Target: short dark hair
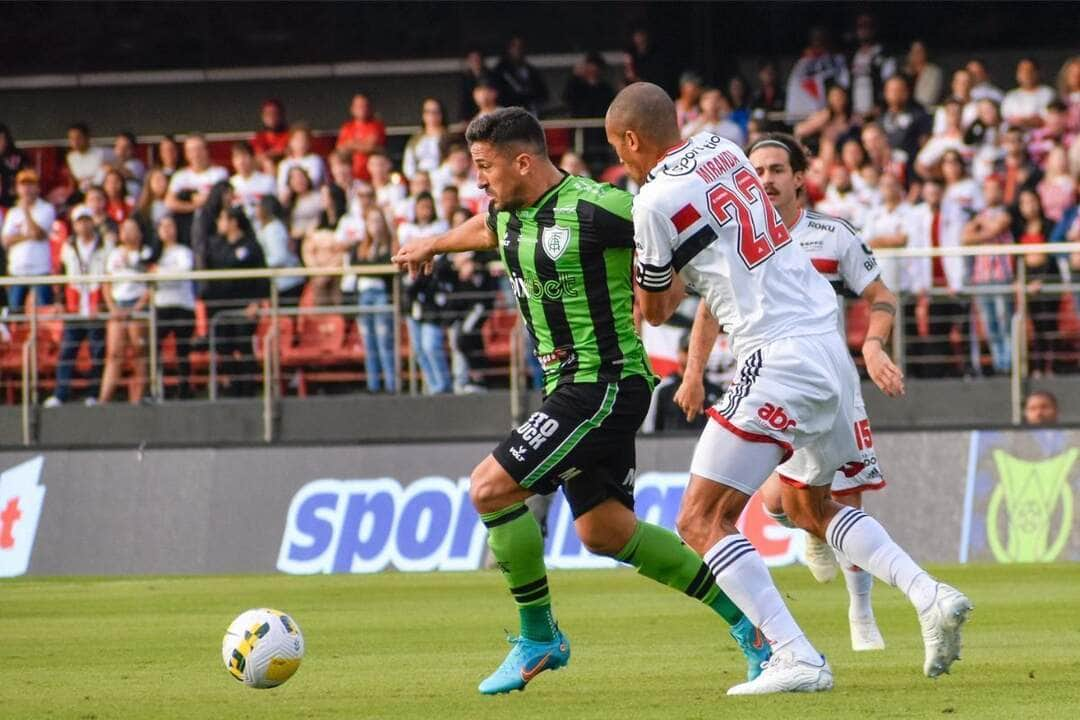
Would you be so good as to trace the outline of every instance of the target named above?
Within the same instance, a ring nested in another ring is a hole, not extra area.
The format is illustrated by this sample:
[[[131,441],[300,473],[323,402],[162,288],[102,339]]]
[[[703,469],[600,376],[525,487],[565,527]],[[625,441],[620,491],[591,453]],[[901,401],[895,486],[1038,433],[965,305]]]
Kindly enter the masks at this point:
[[[251,156],[255,155],[254,154],[252,146],[246,141],[236,141],[231,144],[231,152],[235,153],[238,152]]]
[[[88,125],[84,122],[74,122],[68,126],[68,130],[74,130],[78,131],[87,136],[89,136],[89,129]]]
[[[777,132],[770,132],[764,134],[747,148],[747,157],[757,149],[764,146],[780,146],[787,150],[791,167],[793,172],[805,172],[808,167],[807,153],[799,141],[789,134]]]
[[[506,107],[477,117],[469,123],[465,136],[468,143],[486,142],[496,146],[512,144],[521,144],[529,146],[530,151],[537,155],[547,155],[547,147],[544,132],[537,119],[522,107]]]
[[[126,139],[133,145],[137,145],[137,139],[135,134],[131,131],[126,130],[118,133],[118,137],[122,137]]]
[[[1037,390],[1030,393],[1025,400],[1025,405],[1027,400],[1037,397],[1041,397],[1047,400],[1055,409],[1058,408],[1058,403],[1056,397],[1052,392],[1045,390]]]

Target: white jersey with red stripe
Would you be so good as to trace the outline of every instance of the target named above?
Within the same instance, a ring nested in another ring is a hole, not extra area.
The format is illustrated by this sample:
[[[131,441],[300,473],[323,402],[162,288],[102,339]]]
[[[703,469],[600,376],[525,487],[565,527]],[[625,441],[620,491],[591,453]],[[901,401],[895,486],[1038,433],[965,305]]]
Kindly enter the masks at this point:
[[[735,143],[705,131],[668,152],[651,172],[633,205],[639,283],[645,291],[662,291],[669,287],[676,271],[690,288],[699,293],[730,336],[736,356],[742,358],[766,344],[782,339],[833,332],[837,324],[837,309],[830,286],[814,268],[799,244],[792,239],[742,150]]]
[[[838,310],[838,326],[841,337],[846,340],[844,321],[844,297],[860,296],[869,284],[880,278],[880,271],[871,250],[861,239],[851,225],[842,219],[812,210],[803,210],[789,229],[791,235],[809,256],[814,267],[834,288]],[[855,377],[855,420],[853,428],[858,448],[862,455],[861,463],[853,463],[838,471],[832,485],[833,493],[839,495],[881,488],[885,486],[874,450],[871,431],[856,372],[852,366]]]
[[[861,239],[851,225],[842,219],[812,210],[801,210],[799,216],[789,229],[791,236],[810,258],[813,266],[830,284],[834,291],[838,314],[837,322],[841,335],[846,337],[844,326],[844,297],[859,297],[870,283],[880,278],[880,271],[871,250]]]

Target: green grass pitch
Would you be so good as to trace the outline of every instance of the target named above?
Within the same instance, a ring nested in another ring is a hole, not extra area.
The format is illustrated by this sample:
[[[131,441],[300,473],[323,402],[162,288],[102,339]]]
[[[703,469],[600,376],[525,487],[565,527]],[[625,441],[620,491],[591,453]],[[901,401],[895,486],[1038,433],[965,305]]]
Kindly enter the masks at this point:
[[[942,567],[937,573],[967,592],[977,609],[966,628],[963,658],[950,675],[934,682],[921,676],[922,650],[915,614],[898,591],[876,584],[875,605],[887,650],[859,654],[850,651],[842,580],[820,587],[801,566],[774,573],[799,622],[832,663],[837,689],[821,695],[726,698],[724,690],[744,677],[744,664],[720,619],[693,601],[626,571],[554,571],[551,576],[556,612],[573,645],[569,668],[541,674],[524,692],[493,698],[478,696],[475,685],[504,657],[503,628],[516,629],[516,612],[497,572],[303,577],[270,576],[97,579],[24,579],[0,582],[0,717],[14,719],[70,718],[85,720],[160,718],[514,718],[782,718],[1075,718],[1080,693],[1080,565],[1070,565]],[[305,633],[308,654],[294,679],[274,690],[250,690],[233,680],[222,666],[219,644],[227,624],[243,609],[265,605],[291,612]]]

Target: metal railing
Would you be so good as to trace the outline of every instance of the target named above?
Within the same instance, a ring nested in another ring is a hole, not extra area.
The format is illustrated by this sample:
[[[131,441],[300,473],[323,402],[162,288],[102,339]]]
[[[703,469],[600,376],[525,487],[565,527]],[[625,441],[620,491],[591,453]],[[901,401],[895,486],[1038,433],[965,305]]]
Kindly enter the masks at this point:
[[[337,314],[354,317],[366,313],[392,315],[394,360],[399,376],[402,365],[402,277],[394,265],[320,268],[289,268],[124,275],[123,281],[145,283],[151,290],[160,282],[260,279],[272,280],[284,277],[319,277],[349,275],[391,278],[392,298],[390,304],[367,306],[357,304],[295,307],[282,305],[275,282],[270,282],[270,296],[259,309],[258,317],[270,320],[262,341],[261,373],[266,435],[272,440],[275,405],[281,394],[281,352],[279,332],[281,318]],[[960,256],[1001,255],[1017,256],[1014,282],[1000,285],[966,286],[956,296],[966,300],[982,295],[1007,294],[1017,299],[1010,319],[1012,359],[1010,377],[1013,422],[1019,424],[1022,395],[1029,367],[1027,324],[1028,320],[1026,254],[1046,254],[1052,257],[1080,253],[1080,243],[1056,243],[1041,245],[979,246],[932,249],[900,249],[876,251],[880,259],[911,259]],[[21,396],[24,443],[32,443],[38,403],[38,325],[42,314],[37,311],[6,316],[4,323],[27,322],[30,329],[21,351]],[[521,323],[516,321],[508,328],[510,334],[508,378],[512,416],[516,421],[523,416],[523,393],[527,389],[525,353]],[[42,285],[93,284],[117,281],[109,275],[0,277],[0,287]],[[160,329],[154,312],[148,310],[131,318],[148,323],[148,382],[152,397],[160,398],[162,385],[156,356]],[[911,294],[896,289],[902,300],[891,350],[898,363],[911,366],[905,347],[913,340],[905,337],[905,308],[910,306]],[[210,349],[210,398],[217,399],[216,321],[235,317],[241,311],[225,310],[210,320],[208,338]],[[1079,293],[1080,283],[1071,281],[1042,285],[1040,294]],[[409,392],[416,394],[419,390],[414,354],[410,352]],[[50,320],[87,320],[83,315],[50,313]],[[926,288],[929,296],[949,294],[944,288]],[[403,393],[405,383],[398,379],[396,392]],[[97,319],[104,321],[109,315],[103,312]]]

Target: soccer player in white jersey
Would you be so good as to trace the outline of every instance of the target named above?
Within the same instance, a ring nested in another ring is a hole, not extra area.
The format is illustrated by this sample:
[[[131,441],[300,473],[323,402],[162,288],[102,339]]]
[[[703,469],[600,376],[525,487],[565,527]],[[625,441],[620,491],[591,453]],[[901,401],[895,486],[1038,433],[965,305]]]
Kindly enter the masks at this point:
[[[861,296],[869,303],[872,318],[862,352],[869,374],[885,395],[895,397],[903,393],[903,377],[883,348],[891,332],[897,302],[895,296],[882,281],[873,254],[844,220],[799,208],[799,194],[808,162],[805,152],[793,136],[770,132],[753,143],[746,153],[765,190],[792,237],[810,257],[812,265],[834,287],[840,337],[846,339],[843,310],[843,294]],[[822,583],[834,578],[840,560],[850,598],[849,617],[852,648],[857,651],[884,649],[884,641],[876,624],[871,603],[872,575],[844,558],[839,558],[829,545],[808,532],[806,559],[813,576]],[[835,473],[831,489],[833,499],[846,506],[862,508],[862,491],[881,489],[885,484],[873,447],[872,436],[860,389],[856,383],[854,427],[850,428],[863,458]],[[696,321],[689,351],[688,371],[675,399],[690,419],[702,408],[703,381],[698,369],[719,329],[715,321]],[[766,512],[783,525],[794,526],[782,510],[781,476],[775,472],[761,489]]]
[[[750,495],[764,484],[774,469],[807,489],[782,486],[782,505],[789,517],[875,576],[903,589],[918,610],[926,648],[925,674],[933,676],[946,672],[960,651],[960,628],[972,608],[966,596],[928,576],[888,535],[881,525],[860,510],[836,504],[828,494],[836,470],[863,459],[851,431],[857,417],[851,356],[836,331],[837,311],[833,290],[790,236],[741,148],[707,132],[680,143],[673,103],[661,87],[636,82],[620,92],[607,112],[606,134],[631,177],[644,185],[633,206],[641,311],[651,325],[667,320],[689,286],[702,296],[699,314],[710,314],[729,330],[740,371],[721,402],[707,411],[712,419],[699,440],[677,525],[685,542],[703,555],[718,585],[763,632],[775,650],[757,679],[729,689],[729,695],[824,690],[832,686],[831,670],[792,618],[757,551],[734,526]]]

